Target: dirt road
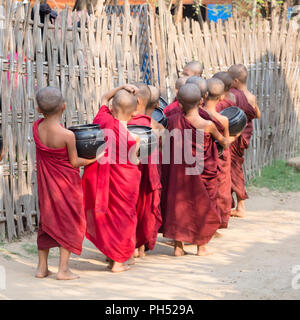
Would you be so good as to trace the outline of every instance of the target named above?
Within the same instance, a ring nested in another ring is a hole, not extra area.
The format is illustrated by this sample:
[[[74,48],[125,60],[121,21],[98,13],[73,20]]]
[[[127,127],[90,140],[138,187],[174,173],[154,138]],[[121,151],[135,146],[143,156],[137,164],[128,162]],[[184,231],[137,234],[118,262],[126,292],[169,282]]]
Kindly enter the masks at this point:
[[[172,257],[173,249],[164,242],[167,241],[160,236],[155,250],[142,259],[138,259],[136,264],[130,271],[120,274],[112,274],[106,270],[105,258],[89,241],[85,241],[82,257],[72,256],[71,264],[72,270],[80,275],[80,279],[68,282],[56,281],[54,275],[42,280],[33,277],[37,260],[35,240],[36,235],[18,242],[0,245],[0,265],[6,269],[6,289],[0,289],[0,299],[300,299],[300,289],[293,289],[292,280],[297,275],[292,273],[293,267],[300,264],[300,193],[288,193],[282,194],[262,189],[253,189],[247,202],[248,215],[246,219],[231,219],[229,229],[221,231],[223,238],[213,239],[208,247],[215,253],[210,257],[196,257],[196,246],[185,247],[190,254],[183,257]],[[50,271],[57,272],[58,251],[54,250],[50,258]]]

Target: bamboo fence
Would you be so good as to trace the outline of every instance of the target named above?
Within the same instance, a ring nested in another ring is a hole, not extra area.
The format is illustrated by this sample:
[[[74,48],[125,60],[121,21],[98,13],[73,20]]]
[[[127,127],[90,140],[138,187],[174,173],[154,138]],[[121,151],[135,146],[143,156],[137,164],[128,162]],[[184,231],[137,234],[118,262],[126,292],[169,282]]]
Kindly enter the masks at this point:
[[[232,63],[244,63],[249,69],[249,89],[257,95],[263,118],[254,122],[254,134],[245,164],[249,177],[258,172],[264,165],[277,158],[285,158],[295,154],[299,146],[299,133],[298,129],[300,89],[299,78],[299,32],[295,26],[277,18],[270,21],[258,19],[254,21],[229,20],[225,22],[205,23],[201,28],[198,22],[187,20],[175,25],[169,12],[164,6],[164,1],[159,1],[159,16],[147,6],[130,8],[126,1],[123,9],[103,8],[103,13],[97,16],[73,13],[67,8],[61,11],[53,24],[46,18],[44,24],[40,23],[38,12],[39,2],[32,19],[30,5],[7,0],[0,0],[0,77],[1,107],[0,120],[5,152],[4,160],[0,164],[0,238],[6,237],[11,240],[25,233],[34,231],[38,223],[39,214],[35,165],[35,147],[32,135],[32,124],[37,119],[35,95],[36,90],[47,85],[58,86],[62,91],[67,103],[64,121],[66,126],[91,122],[98,109],[101,95],[110,88],[127,82],[144,81],[159,86],[164,97],[171,101],[174,96],[174,85],[186,62],[193,60],[203,61],[204,67],[204,76],[209,77],[217,71],[226,70]]]

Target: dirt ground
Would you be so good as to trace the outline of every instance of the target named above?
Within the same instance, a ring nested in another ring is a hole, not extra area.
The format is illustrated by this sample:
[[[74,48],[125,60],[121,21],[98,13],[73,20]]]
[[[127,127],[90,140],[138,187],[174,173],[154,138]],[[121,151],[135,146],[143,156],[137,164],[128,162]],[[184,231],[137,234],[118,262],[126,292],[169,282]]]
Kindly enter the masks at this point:
[[[252,189],[247,204],[248,215],[246,219],[231,218],[229,229],[220,231],[224,237],[211,240],[209,247],[215,253],[207,257],[197,257],[195,246],[187,246],[186,250],[191,254],[183,257],[172,257],[173,249],[165,243],[166,239],[159,237],[155,250],[142,259],[138,259],[136,264],[130,271],[120,274],[112,274],[106,270],[105,257],[86,239],[81,257],[72,256],[71,264],[72,270],[80,275],[80,279],[73,281],[56,281],[54,275],[41,280],[33,277],[37,261],[35,240],[36,235],[18,242],[0,245],[0,265],[6,269],[6,289],[0,291],[0,299],[300,299],[300,289],[293,289],[292,280],[297,275],[292,272],[293,267],[300,264],[300,193],[279,193],[261,189]],[[55,248],[52,253],[49,262],[51,271],[57,272],[58,252]]]

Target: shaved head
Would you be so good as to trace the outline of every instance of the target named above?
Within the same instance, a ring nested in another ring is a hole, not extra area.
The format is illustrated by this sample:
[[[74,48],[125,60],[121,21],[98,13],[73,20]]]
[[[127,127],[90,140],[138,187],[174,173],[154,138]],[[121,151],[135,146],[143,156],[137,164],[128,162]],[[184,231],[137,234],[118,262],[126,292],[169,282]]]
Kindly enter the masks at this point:
[[[210,100],[217,100],[224,92],[224,84],[220,79],[216,78],[212,78],[207,81],[208,87],[208,95],[207,99]]]
[[[246,83],[248,74],[247,69],[243,64],[234,64],[236,65],[232,65],[228,70],[228,74],[229,73],[233,80],[237,79],[243,84],[245,84]]]
[[[217,78],[221,80],[224,84],[224,91],[226,91],[226,92],[230,90],[232,84],[232,80],[233,80],[231,76],[228,72],[219,72],[215,74],[214,73],[213,78]]]
[[[201,97],[200,91],[196,85],[191,83],[187,83],[179,89],[177,96],[177,98],[179,102],[182,106],[184,111],[186,112],[194,108],[199,106]]]
[[[200,89],[202,99],[205,96],[208,90],[207,81],[204,79],[198,76],[193,76],[189,78],[188,79],[186,83],[191,83],[197,85],[198,89]]]
[[[175,88],[178,90],[185,84],[188,78],[187,76],[183,76],[183,77],[178,78],[175,84]]]
[[[54,114],[58,112],[64,103],[64,100],[62,96],[61,91],[57,88],[48,86],[39,90],[36,95],[36,98],[38,106],[40,110],[43,114],[48,115]]]
[[[201,63],[198,61],[191,61],[184,66],[183,71],[183,75],[188,77],[193,76],[197,76],[201,77],[203,72],[203,68]]]
[[[159,102],[160,92],[160,90],[154,86],[150,85],[147,87],[149,87],[151,95],[149,104],[148,105],[149,108],[155,108]]]
[[[136,96],[142,104],[143,106],[147,107],[151,99],[151,92],[149,88],[145,83],[140,82],[138,83],[134,83],[134,84],[139,90],[136,95]]]
[[[137,108],[137,97],[135,96],[131,93],[126,90],[119,90],[115,95],[113,98],[112,102],[112,106],[116,111],[121,113],[127,116],[131,116],[133,113]]]

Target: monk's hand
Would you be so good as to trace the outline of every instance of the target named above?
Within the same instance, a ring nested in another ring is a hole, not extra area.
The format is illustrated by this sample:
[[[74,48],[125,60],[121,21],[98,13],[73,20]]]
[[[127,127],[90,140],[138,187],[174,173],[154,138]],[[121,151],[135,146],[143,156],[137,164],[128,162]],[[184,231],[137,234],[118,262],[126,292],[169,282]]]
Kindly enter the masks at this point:
[[[125,85],[124,85],[123,89],[135,95],[136,95],[139,90],[136,86],[129,84]]]

